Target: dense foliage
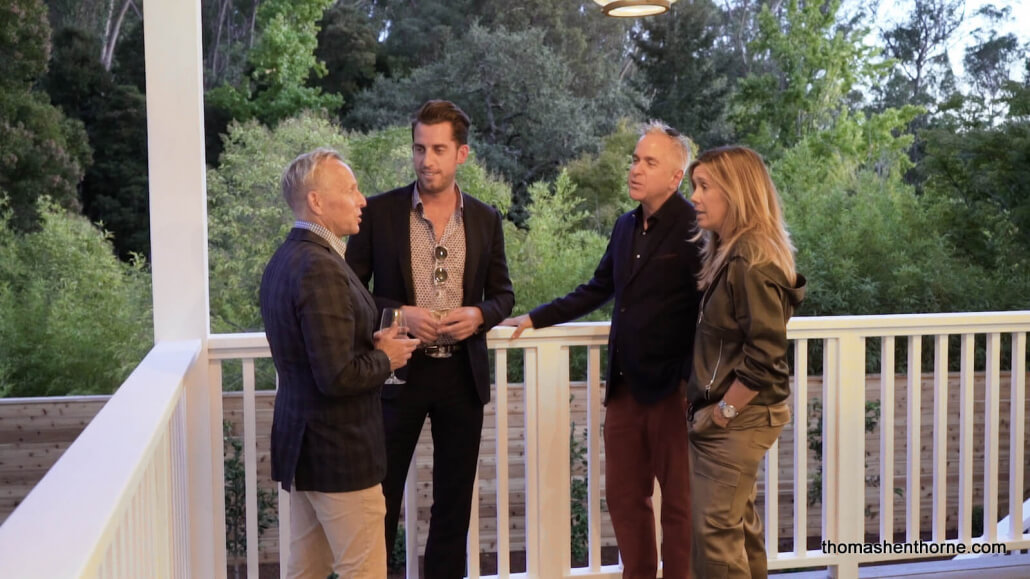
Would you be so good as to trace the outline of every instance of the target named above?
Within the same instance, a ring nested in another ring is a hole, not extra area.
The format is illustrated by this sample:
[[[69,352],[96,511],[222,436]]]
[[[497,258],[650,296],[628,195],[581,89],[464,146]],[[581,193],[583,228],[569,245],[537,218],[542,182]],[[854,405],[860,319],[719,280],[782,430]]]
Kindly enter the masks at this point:
[[[802,315],[1030,309],[1030,50],[1025,39],[1005,31],[1011,11],[986,4],[974,11],[962,0],[914,0],[894,20],[874,13],[876,6],[799,0],[678,2],[667,15],[636,20],[605,19],[592,0],[497,2],[474,0],[202,0],[208,178],[212,329],[217,333],[260,329],[256,293],[263,265],[292,222],[278,191],[279,173],[295,155],[317,146],[335,146],[350,160],[366,195],[391,189],[411,181],[409,116],[425,98],[450,98],[472,116],[471,159],[458,173],[461,187],[502,210],[518,313],[561,294],[591,276],[616,216],[632,208],[625,182],[638,121],[660,117],[689,135],[701,149],[736,141],[758,149],[770,163],[810,292]],[[0,189],[7,199],[0,239],[0,382],[11,394],[113,390],[147,343],[146,259],[149,251],[142,8],[137,0],[11,0],[0,7]],[[48,263],[66,263],[70,273]]]
[[[152,342],[150,279],[141,261],[121,262],[114,253],[108,236],[83,217],[68,213],[44,197],[38,201],[39,229],[31,233],[20,234],[13,230],[10,211],[3,209],[0,218],[0,396],[42,396],[112,392],[140,361]]]

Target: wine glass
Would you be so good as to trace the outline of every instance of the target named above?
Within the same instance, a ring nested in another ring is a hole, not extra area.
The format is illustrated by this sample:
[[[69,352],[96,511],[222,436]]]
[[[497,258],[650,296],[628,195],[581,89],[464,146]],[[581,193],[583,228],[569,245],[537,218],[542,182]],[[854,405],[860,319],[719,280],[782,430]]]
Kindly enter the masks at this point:
[[[397,327],[397,335],[402,337],[407,335],[408,331],[404,314],[401,308],[383,308],[380,330],[386,330]],[[385,382],[387,384],[404,384],[406,381],[397,377],[392,370],[390,375]]]
[[[447,351],[431,350],[427,350],[426,355],[430,357],[439,359],[451,357],[451,353]],[[431,315],[438,321],[442,321],[451,310],[448,307],[443,309],[437,309],[431,310]]]

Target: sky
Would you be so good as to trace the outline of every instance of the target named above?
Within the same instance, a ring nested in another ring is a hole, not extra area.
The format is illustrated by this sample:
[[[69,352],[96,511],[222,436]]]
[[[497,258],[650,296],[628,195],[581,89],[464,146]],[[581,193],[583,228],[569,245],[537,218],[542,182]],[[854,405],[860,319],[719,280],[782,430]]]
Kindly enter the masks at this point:
[[[973,33],[976,29],[984,25],[982,19],[976,17],[976,13],[982,5],[992,4],[1000,8],[1008,6],[1011,10],[1011,20],[999,29],[1000,34],[1014,33],[1023,45],[1030,42],[1030,0],[966,0],[965,17],[963,24],[953,36],[953,44],[949,48],[949,55],[955,74],[961,77],[963,70],[962,60],[965,53],[965,47],[974,40]],[[889,28],[891,23],[896,23],[904,20],[912,5],[911,0],[905,0],[894,2],[890,0],[881,0],[877,15],[877,26],[884,29]],[[1023,67],[1022,62],[1014,67],[1012,74],[1021,78]]]

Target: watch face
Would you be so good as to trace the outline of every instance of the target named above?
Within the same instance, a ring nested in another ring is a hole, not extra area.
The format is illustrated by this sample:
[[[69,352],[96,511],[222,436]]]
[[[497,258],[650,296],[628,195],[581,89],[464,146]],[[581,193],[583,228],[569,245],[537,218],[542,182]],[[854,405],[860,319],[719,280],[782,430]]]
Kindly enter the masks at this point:
[[[735,409],[731,406],[722,402],[719,404],[719,408],[723,416],[728,419],[734,418],[737,414]]]

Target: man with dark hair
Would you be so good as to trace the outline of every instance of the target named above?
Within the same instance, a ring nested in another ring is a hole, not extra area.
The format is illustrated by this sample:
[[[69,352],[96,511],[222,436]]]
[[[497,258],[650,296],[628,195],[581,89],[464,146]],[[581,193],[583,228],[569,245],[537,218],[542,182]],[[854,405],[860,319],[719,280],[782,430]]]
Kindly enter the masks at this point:
[[[606,499],[623,564],[624,579],[653,579],[659,571],[651,501],[655,479],[660,483],[663,498],[661,511],[663,578],[686,579],[689,575],[691,535],[685,382],[690,377],[694,331],[700,297],[695,276],[701,266],[695,241],[696,217],[693,207],[678,191],[691,155],[688,140],[663,122],[647,123],[634,151],[628,176],[629,196],[641,205],[617,219],[608,247],[591,279],[565,296],[502,323],[518,326],[511,339],[515,340],[525,329],[546,327],[573,320],[615,299],[608,346],[608,371],[605,401]]]
[[[380,419],[380,387],[390,371],[405,364],[418,342],[392,331],[374,333],[377,312],[373,300],[345,262],[341,237],[358,232],[364,200],[353,174],[336,151],[321,148],[296,158],[282,175],[282,193],[296,219],[295,226],[265,268],[260,290],[261,315],[279,380],[271,436],[272,478],[291,494],[290,549],[286,578],[323,579],[332,572],[344,577],[376,579],[386,575],[386,552],[379,540],[385,509],[380,484],[386,472],[384,434]]]
[[[346,258],[363,283],[371,283],[378,307],[402,307],[411,333],[422,342],[408,366],[397,373],[406,384],[387,384],[382,391],[388,462],[384,490],[387,508],[385,536],[388,549],[393,547],[407,471],[426,416],[430,417],[434,447],[433,502],[424,561],[425,576],[430,579],[464,577],[466,546],[483,418],[483,407],[490,399],[490,382],[485,333],[512,312],[514,296],[506,262],[500,212],[460,190],[455,182],[457,167],[467,160],[469,118],[450,101],[434,100],[422,105],[412,123],[412,151],[416,182],[369,199],[362,230],[350,239]]]

